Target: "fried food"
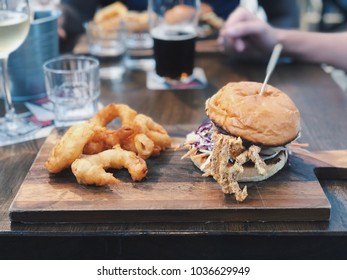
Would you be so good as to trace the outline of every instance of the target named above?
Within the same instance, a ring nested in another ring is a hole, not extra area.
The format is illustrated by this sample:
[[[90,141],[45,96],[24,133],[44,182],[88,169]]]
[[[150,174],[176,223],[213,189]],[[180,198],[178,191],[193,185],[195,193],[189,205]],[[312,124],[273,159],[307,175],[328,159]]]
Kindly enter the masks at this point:
[[[106,106],[87,122],[81,124],[77,124],[69,128],[58,143],[53,148],[45,165],[48,171],[52,173],[57,173],[71,166],[74,175],[79,183],[84,184],[92,184],[99,185],[116,184],[120,181],[111,174],[104,171],[110,168],[127,168],[134,181],[140,181],[147,175],[147,166],[145,160],[151,156],[159,155],[161,151],[171,146],[171,138],[163,127],[146,115],[140,114],[125,104],[117,104],[113,103]],[[113,129],[108,127],[113,121],[117,121],[118,117],[121,121],[121,126]]]
[[[83,152],[85,154],[95,154],[105,150],[110,149],[117,144],[121,144],[126,139],[132,135],[136,134],[136,132],[133,128],[129,127],[123,127],[113,130],[109,129],[101,130],[95,133],[89,141],[88,141],[84,147]]]
[[[63,136],[61,140],[54,146],[47,161],[46,160],[45,166],[49,172],[54,173],[58,173],[67,168],[71,165],[73,161],[79,157],[82,153],[85,145],[95,134],[97,132],[99,132],[104,129],[93,124],[91,123],[83,123],[81,124],[77,124],[69,128]]]
[[[94,22],[99,23],[99,24],[116,18],[121,17],[127,14],[128,10],[128,9],[123,3],[119,2],[115,2],[97,11],[93,18]]]
[[[125,24],[126,29],[133,32],[143,32],[148,30],[148,25],[149,19],[147,11],[138,12],[140,11],[130,11],[122,2],[116,2],[101,9],[96,12],[93,19],[93,23],[100,27],[107,32],[112,32],[116,28],[118,28]]]
[[[161,148],[166,148],[170,146],[171,144],[171,139],[167,133],[167,131],[159,124],[154,121],[149,117],[143,114],[139,114],[135,117],[134,122],[134,124],[140,128],[140,132],[141,132],[147,135],[149,139],[153,141],[155,146],[157,146]]]
[[[166,130],[147,115],[139,114],[128,106],[124,104],[113,104],[108,105],[98,112],[89,122],[93,124],[105,127],[106,126],[115,119],[120,118],[121,122],[121,127],[115,130],[111,130],[109,129],[96,134],[87,142],[83,152],[86,154],[94,154],[110,148],[115,145],[120,144],[122,148],[134,152],[144,159],[159,155],[161,151],[171,146],[171,139]]]
[[[113,148],[94,155],[83,155],[72,163],[72,171],[79,184],[94,184],[99,186],[119,183],[119,179],[115,178],[112,173],[109,173],[104,170],[111,168],[119,169],[124,168],[128,169],[133,181],[140,181],[146,176],[148,169],[145,161],[134,153],[130,151],[127,151],[121,148],[119,144]]]
[[[144,134],[136,134],[134,138],[134,150],[136,150],[136,152],[141,158],[146,159],[153,155],[158,155],[158,149],[155,149],[154,143]]]
[[[110,149],[115,145],[123,143],[126,139],[130,139],[130,136],[135,135],[139,131],[136,127],[127,125],[134,119],[137,114],[137,112],[128,106],[124,104],[119,104],[111,103],[102,109],[93,117],[88,122],[98,126],[105,127],[114,120],[119,117],[122,122],[122,127],[115,129],[106,129],[102,131],[97,132],[86,144],[84,148],[83,153],[88,154],[95,154],[105,150]]]
[[[138,133],[138,128],[129,125],[138,113],[125,104],[119,104],[111,103],[102,109],[93,117],[88,122],[99,126],[105,127],[114,120],[119,117],[122,122],[122,127],[115,129],[107,129],[95,134],[86,144],[84,148],[83,153],[88,154],[95,154],[111,148],[117,144],[121,144],[128,141]]]
[[[89,122],[100,126],[105,126],[115,119],[119,117],[122,121],[122,125],[126,126],[131,123],[138,113],[127,105],[123,104],[121,104],[111,103],[102,109],[93,117],[89,120]]]

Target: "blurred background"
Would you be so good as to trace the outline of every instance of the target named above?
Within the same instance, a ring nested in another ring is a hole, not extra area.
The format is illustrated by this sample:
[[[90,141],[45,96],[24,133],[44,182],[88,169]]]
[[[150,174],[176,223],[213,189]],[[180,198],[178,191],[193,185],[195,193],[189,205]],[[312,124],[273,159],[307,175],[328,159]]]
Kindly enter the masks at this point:
[[[300,8],[301,18],[301,27],[303,30],[320,31],[332,32],[335,31],[345,30],[347,25],[347,0],[296,0]],[[61,0],[30,0],[31,8],[34,10],[46,10],[58,8]]]
[[[305,30],[314,31],[331,32],[335,32],[339,31],[346,30],[347,24],[346,18],[347,14],[347,0],[297,0],[300,8],[301,16],[301,29]]]
[[[347,30],[347,0],[297,0],[300,11],[300,29],[309,31],[332,32],[339,32]],[[329,73],[344,91],[347,91],[347,78],[345,72],[326,65],[322,65],[323,69]],[[32,9],[35,10],[44,10],[59,9],[60,0],[30,0]]]
[[[347,0],[297,0],[299,4],[301,16],[300,27],[301,29],[310,31],[331,32],[341,32],[347,30]],[[333,68],[327,65],[322,65],[324,70],[332,75],[332,77],[345,92],[347,92],[347,77],[345,71]]]

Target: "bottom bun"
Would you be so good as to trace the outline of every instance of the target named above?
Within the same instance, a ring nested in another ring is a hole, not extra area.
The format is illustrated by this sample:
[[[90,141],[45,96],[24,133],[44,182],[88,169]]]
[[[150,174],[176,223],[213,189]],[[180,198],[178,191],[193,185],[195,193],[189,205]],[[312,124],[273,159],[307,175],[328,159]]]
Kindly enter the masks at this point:
[[[239,174],[239,176],[237,180],[239,182],[253,182],[262,181],[267,179],[275,174],[280,170],[283,168],[287,161],[288,157],[288,152],[286,151],[281,151],[278,155],[271,159],[265,161],[266,165],[265,170],[266,168],[266,175],[263,176],[259,174],[257,170],[254,166],[254,164],[244,164],[243,166],[244,170],[242,174]],[[206,159],[206,158],[197,157],[191,156],[191,159],[195,166],[196,165],[201,170],[201,166],[205,163]]]

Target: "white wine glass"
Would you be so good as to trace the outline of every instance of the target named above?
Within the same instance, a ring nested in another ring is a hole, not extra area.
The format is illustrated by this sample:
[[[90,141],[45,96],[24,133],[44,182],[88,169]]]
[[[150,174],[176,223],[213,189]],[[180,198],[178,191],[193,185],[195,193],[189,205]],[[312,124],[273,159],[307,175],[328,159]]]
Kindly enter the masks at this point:
[[[0,39],[1,37],[0,46],[0,69],[2,76],[0,77],[1,87],[4,92],[5,110],[5,115],[1,126],[0,127],[0,135],[3,139],[6,136],[12,138],[25,135],[37,129],[37,126],[16,114],[10,91],[10,86],[8,72],[8,61],[9,55],[19,47],[24,41],[28,34],[30,26],[30,20],[31,18],[28,0],[0,0]]]

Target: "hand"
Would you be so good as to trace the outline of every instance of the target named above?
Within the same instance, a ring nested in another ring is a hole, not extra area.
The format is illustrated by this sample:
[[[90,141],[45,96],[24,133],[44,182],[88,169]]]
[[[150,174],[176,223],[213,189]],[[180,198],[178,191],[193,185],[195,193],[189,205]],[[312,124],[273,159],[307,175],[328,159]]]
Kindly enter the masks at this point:
[[[60,39],[66,39],[67,35],[65,29],[63,28],[64,24],[64,16],[60,16],[58,19],[58,35]]]
[[[249,58],[263,57],[271,52],[274,46],[278,41],[278,30],[274,28],[244,8],[239,7],[230,15],[220,32],[218,40],[219,45],[222,51],[229,54],[235,52]]]
[[[72,51],[80,35],[85,32],[83,25],[83,21],[79,13],[72,7],[66,4],[61,4],[58,6],[61,12],[61,16],[59,17],[58,24],[58,33],[60,41],[60,52],[63,53]]]

